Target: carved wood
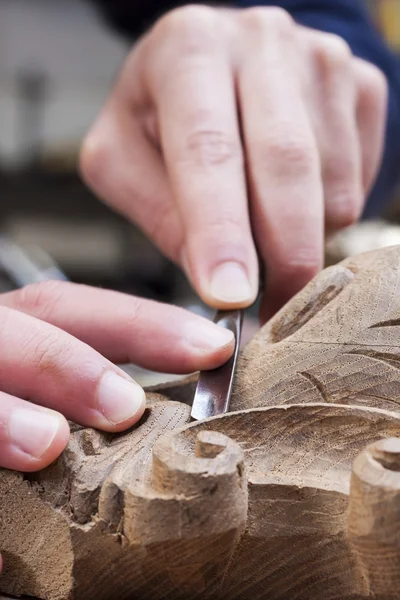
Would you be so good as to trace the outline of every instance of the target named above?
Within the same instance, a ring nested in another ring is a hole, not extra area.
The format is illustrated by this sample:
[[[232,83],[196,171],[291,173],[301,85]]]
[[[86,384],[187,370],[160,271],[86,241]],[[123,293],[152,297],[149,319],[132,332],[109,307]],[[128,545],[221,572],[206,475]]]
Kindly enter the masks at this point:
[[[364,254],[325,270],[264,327],[241,354],[231,414],[190,424],[188,402],[193,393],[193,379],[148,393],[149,404],[141,423],[125,434],[112,435],[75,427],[68,448],[54,465],[37,474],[27,476],[0,470],[0,550],[4,555],[5,571],[0,580],[0,591],[11,596],[25,595],[44,600],[256,600],[400,598],[400,447],[400,391],[400,303],[399,282],[400,246]]]

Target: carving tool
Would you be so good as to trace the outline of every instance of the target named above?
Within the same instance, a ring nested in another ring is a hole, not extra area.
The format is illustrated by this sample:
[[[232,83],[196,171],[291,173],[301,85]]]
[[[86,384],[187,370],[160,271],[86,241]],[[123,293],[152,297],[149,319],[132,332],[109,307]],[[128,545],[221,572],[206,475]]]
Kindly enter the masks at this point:
[[[215,369],[201,372],[198,380],[191,411],[191,418],[195,420],[200,420],[220,414],[226,413],[229,409],[229,405],[235,373],[240,343],[241,332],[243,320],[243,310],[224,310],[217,312],[214,319],[214,323],[232,331],[235,337],[235,348],[233,353],[229,360],[221,366]]]
[[[11,281],[14,286],[21,287],[33,283],[49,280],[62,280],[66,281],[67,277],[51,257],[38,247],[33,247],[25,249],[16,243],[5,234],[0,234],[0,268]]]

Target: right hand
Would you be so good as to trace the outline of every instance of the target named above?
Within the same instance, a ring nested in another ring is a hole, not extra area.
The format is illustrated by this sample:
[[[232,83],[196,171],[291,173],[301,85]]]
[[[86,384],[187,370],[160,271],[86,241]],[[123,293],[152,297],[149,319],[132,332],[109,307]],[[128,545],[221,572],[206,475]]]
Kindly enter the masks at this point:
[[[134,45],[111,94],[84,143],[81,164],[84,177],[98,196],[139,225],[168,257],[181,266],[205,303],[218,308],[250,306],[258,292],[257,246],[266,274],[266,287],[261,310],[265,321],[316,275],[323,263],[324,230],[331,232],[348,226],[358,218],[378,171],[382,153],[387,107],[387,81],[377,67],[354,56],[345,41],[337,36],[301,26],[282,8],[268,6],[234,10],[190,5],[167,13]]]
[[[145,392],[122,370],[113,364],[133,362],[144,367],[165,372],[185,373],[217,367],[226,361],[233,351],[234,342],[232,333],[182,309],[114,292],[61,282],[45,282],[0,295],[0,338],[2,350],[0,357],[0,467],[28,472],[42,469],[57,458],[69,441],[69,428],[66,418],[80,424],[111,432],[124,431],[140,419],[145,408]]]

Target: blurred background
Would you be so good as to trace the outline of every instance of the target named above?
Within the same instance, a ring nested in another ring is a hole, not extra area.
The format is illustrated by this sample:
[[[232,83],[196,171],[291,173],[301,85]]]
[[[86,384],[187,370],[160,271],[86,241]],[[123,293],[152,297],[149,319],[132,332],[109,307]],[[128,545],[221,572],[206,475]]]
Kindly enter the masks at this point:
[[[97,114],[109,91],[120,66],[129,48],[124,40],[107,27],[89,2],[82,0],[0,0],[0,185],[2,200],[0,204],[0,230],[25,247],[38,246],[59,264],[71,279],[130,291],[151,297],[169,300],[187,292],[180,289],[181,279],[135,229],[105,207],[92,196],[81,182],[76,171],[77,156],[82,138]]]
[[[48,277],[66,277],[72,280],[111,288],[185,306],[200,312],[205,311],[179,271],[163,258],[136,228],[97,201],[79,179],[76,168],[79,147],[83,137],[102,105],[129,47],[126,41],[105,24],[91,4],[84,0],[0,0],[0,291]],[[328,261],[334,262],[354,248],[400,242],[400,235],[396,226],[377,225],[374,230],[369,223],[362,236],[350,233],[334,242],[328,249]],[[376,23],[394,49],[400,52],[400,0],[369,0],[367,4]],[[395,208],[390,217],[393,222],[397,220]]]

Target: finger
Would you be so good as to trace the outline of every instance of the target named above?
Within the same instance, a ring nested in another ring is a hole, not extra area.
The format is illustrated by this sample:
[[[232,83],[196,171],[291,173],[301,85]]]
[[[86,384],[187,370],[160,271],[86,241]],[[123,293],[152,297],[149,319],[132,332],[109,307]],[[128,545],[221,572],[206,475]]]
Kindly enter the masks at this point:
[[[69,437],[69,428],[66,419],[57,412],[43,408],[4,393],[0,391],[0,467],[27,472],[39,470],[47,466],[56,459],[68,443]]]
[[[257,262],[248,213],[245,177],[232,70],[221,37],[219,14],[214,10],[204,7],[192,7],[176,11],[167,33],[163,32],[161,48],[157,45],[157,56],[153,61],[149,77],[149,85],[157,107],[162,148],[174,195],[178,204],[184,228],[185,242],[184,265],[197,291],[205,302],[216,307],[246,306],[253,302],[257,293]]]
[[[203,318],[179,308],[137,298],[117,292],[96,289],[87,286],[61,282],[46,282],[25,287],[20,290],[0,295],[0,304],[18,310],[54,325],[87,343],[114,362],[123,363],[131,362],[147,368],[164,372],[185,373],[214,368],[227,361],[232,353],[234,345],[233,334]]]
[[[119,431],[125,429],[137,421],[143,413],[145,405],[144,392],[131,378],[90,347],[60,329],[25,314],[6,307],[0,307],[0,341],[3,348],[0,363],[0,378],[2,391],[59,411],[68,418],[78,423],[110,431]]]
[[[345,41],[338,36],[307,30],[302,40],[307,44],[310,61],[310,69],[313,74],[312,82],[308,82],[307,103],[310,117],[312,121],[322,164],[322,176],[324,189],[326,230],[332,232],[352,224],[358,219],[362,211],[365,197],[362,182],[362,172],[361,151],[356,118],[356,92],[351,52]]]
[[[367,196],[375,181],[379,170],[383,151],[387,112],[388,92],[387,80],[381,71],[373,65],[361,59],[354,57],[353,62],[353,71],[356,83],[357,97],[356,113],[362,157],[362,178],[364,195]]]
[[[173,200],[170,187],[160,154],[146,136],[141,125],[136,117],[124,88],[124,94],[118,85],[113,95],[87,136],[82,147],[80,168],[84,179],[97,195],[140,227],[168,258],[180,264],[183,241],[183,230],[180,223],[180,217]]]
[[[314,137],[307,113],[305,109],[296,72],[296,41],[292,23],[284,11],[277,9],[260,13],[255,8],[246,13],[246,24],[248,51],[252,57],[251,61],[243,61],[238,67],[238,86],[246,152],[248,159],[248,173],[252,207],[253,227],[260,253],[266,265],[266,297],[269,310],[274,312],[309,281],[322,266],[323,246],[323,198],[318,154]]]

